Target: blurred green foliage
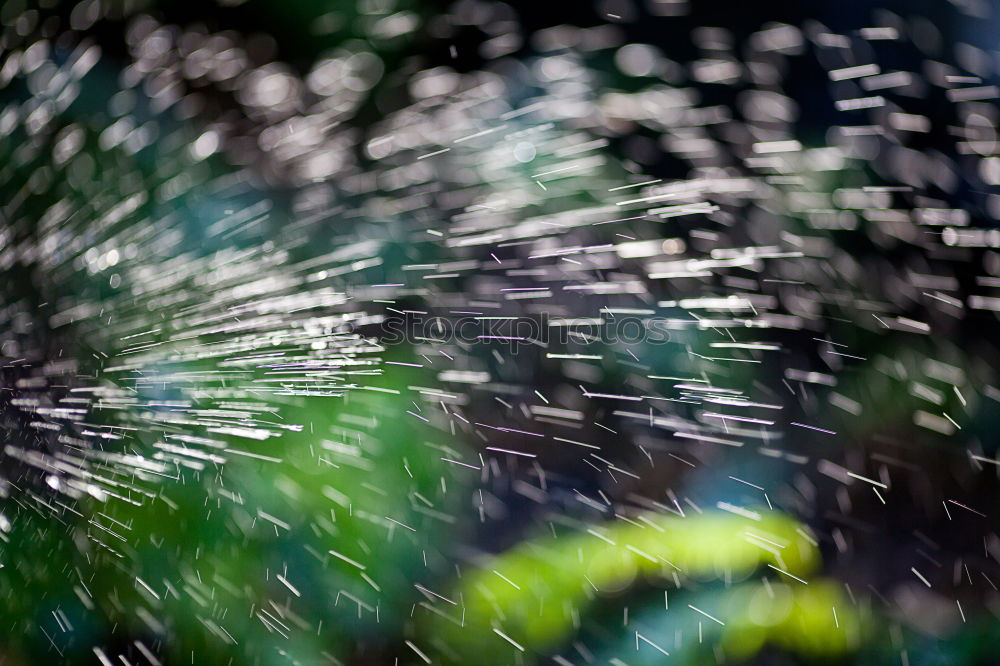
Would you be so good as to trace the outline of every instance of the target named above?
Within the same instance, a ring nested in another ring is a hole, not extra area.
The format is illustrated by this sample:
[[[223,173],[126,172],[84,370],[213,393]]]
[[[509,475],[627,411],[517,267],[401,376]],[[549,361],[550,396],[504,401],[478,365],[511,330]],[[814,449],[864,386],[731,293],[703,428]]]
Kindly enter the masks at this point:
[[[709,633],[720,635],[723,645],[735,656],[751,656],[768,642],[809,657],[843,654],[859,644],[861,633],[859,619],[834,583],[798,580],[817,568],[820,556],[812,538],[799,523],[784,515],[766,511],[750,517],[716,512],[682,518],[652,514],[589,529],[584,533],[532,539],[465,574],[453,593],[461,604],[461,611],[436,606],[422,635],[453,648],[443,656],[452,663],[507,664],[515,650],[545,654],[567,642],[598,597],[617,597],[642,584],[658,584],[665,589],[663,603],[673,607],[659,610],[667,625],[653,630],[651,638],[673,640],[674,626],[709,624]],[[698,663],[704,656],[690,632],[682,654],[688,663]],[[762,567],[772,578],[785,576],[791,583],[749,582]],[[691,608],[688,598],[698,600],[700,610],[713,618]],[[724,579],[726,589],[705,587]],[[675,589],[682,580],[686,590]],[[833,608],[841,608],[835,619]]]
[[[53,649],[72,659],[88,660],[89,645],[146,636],[148,646],[163,640],[173,663],[254,664],[321,663],[333,655],[346,656],[363,636],[372,641],[400,634],[416,592],[412,584],[442,558],[431,546],[442,542],[462,517],[456,505],[464,490],[454,481],[444,482],[439,458],[455,452],[433,448],[437,433],[415,418],[412,423],[397,418],[410,405],[397,393],[365,391],[343,398],[303,398],[285,409],[284,417],[308,425],[303,431],[286,433],[278,446],[226,437],[227,446],[274,460],[228,454],[225,469],[213,463],[201,469],[178,468],[178,478],[149,493],[122,490],[124,500],[87,500],[62,513],[62,521],[43,511],[46,500],[35,496],[38,508],[25,506],[0,550],[0,595],[7,600],[0,608],[0,623],[8,629],[1,655],[29,663],[46,663]],[[400,387],[413,380],[404,368],[393,376]]]

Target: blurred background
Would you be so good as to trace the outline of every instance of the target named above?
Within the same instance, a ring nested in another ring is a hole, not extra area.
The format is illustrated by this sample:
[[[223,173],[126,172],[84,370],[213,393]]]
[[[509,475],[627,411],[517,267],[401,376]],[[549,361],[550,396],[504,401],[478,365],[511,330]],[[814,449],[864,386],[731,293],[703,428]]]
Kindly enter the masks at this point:
[[[998,497],[1000,219],[997,6],[985,1],[755,3],[691,0],[544,2],[349,0],[7,0],[0,5],[0,653],[1,664],[994,664],[1000,600]]]

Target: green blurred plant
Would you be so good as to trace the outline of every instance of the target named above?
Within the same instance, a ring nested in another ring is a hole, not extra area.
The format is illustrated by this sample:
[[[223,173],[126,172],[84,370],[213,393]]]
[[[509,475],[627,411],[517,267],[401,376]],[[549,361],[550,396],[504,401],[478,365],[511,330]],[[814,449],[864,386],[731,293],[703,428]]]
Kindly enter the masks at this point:
[[[725,579],[726,589],[707,592],[667,591],[664,596],[681,598],[659,613],[681,625],[707,625],[732,655],[750,656],[769,643],[809,657],[845,654],[859,644],[862,634],[859,618],[833,582],[804,580],[819,564],[819,551],[805,528],[786,515],[764,511],[747,517],[718,512],[682,518],[652,514],[575,534],[533,539],[467,573],[454,590],[456,609],[439,603],[429,608],[421,634],[441,649],[442,657],[451,663],[511,664],[514,653],[547,654],[566,643],[599,597],[613,596],[638,587],[641,581],[680,584],[696,590]],[[690,634],[681,656],[691,664],[703,657],[702,646]],[[760,569],[771,575],[761,584],[749,580]],[[700,605],[685,602],[689,597]]]

